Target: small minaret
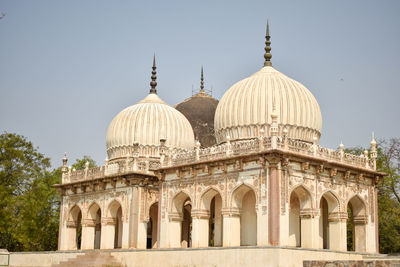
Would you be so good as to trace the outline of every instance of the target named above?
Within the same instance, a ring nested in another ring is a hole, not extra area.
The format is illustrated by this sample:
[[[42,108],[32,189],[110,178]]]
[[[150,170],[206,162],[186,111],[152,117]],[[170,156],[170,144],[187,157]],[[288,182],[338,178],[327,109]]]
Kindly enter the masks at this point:
[[[276,111],[275,105],[274,104],[273,110],[271,114],[271,117],[272,121],[270,129],[271,143],[272,149],[276,149],[277,148],[278,136],[279,131],[278,124],[278,115]]]
[[[156,72],[156,66],[155,53],[153,59],[152,74],[151,79],[152,81],[150,83],[151,86],[150,93],[157,94],[157,92],[156,88],[157,84],[156,79],[157,79]]]
[[[264,57],[265,59],[264,66],[272,66],[271,60],[272,56],[271,51],[271,43],[270,39],[271,37],[269,31],[269,22],[267,21],[266,35],[265,48],[265,52]]]
[[[62,162],[63,162],[61,170],[62,172],[62,183],[66,182],[66,179],[68,175],[68,168],[67,164],[68,160],[65,152],[63,159],[62,158]]]
[[[371,151],[370,156],[371,154],[371,159],[374,161],[372,162],[373,166],[372,166],[374,170],[376,170],[376,166],[377,152],[377,144],[374,137],[374,131],[372,134],[372,139],[370,143],[371,147]]]

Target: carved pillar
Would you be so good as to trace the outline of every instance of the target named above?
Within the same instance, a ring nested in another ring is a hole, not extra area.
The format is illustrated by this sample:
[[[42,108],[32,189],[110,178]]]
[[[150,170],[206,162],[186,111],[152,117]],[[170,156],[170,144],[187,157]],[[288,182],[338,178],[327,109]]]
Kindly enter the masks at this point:
[[[121,248],[125,249],[129,248],[129,221],[125,218],[129,215],[123,215],[125,216],[121,217],[122,223],[122,243]]]
[[[241,246],[240,245],[240,233],[241,235],[240,226],[240,211],[231,209],[229,210],[222,210],[223,222],[223,247]]]
[[[374,220],[375,226],[375,237],[376,253],[379,253],[379,238],[378,215],[378,189],[375,185],[375,195],[374,199],[375,203],[374,204],[375,208],[374,210],[375,222]]]
[[[209,235],[209,218],[210,216],[208,211],[206,210],[192,210],[192,247],[196,248],[201,247],[208,247]]]
[[[177,213],[170,213],[169,215],[168,230],[168,247],[173,248],[180,248],[181,246],[182,226],[183,216]]]
[[[138,223],[137,236],[137,248],[140,249],[146,249],[147,243],[147,222],[145,221],[141,221]]]
[[[77,232],[76,232],[78,224],[73,221],[67,221],[66,234],[66,240],[67,240],[65,248],[67,250],[76,250],[77,248],[77,241],[76,236],[77,238]]]
[[[81,249],[83,250],[94,249],[95,235],[95,228],[96,224],[94,220],[90,219],[85,219],[83,220],[82,221],[82,234]]]
[[[62,193],[63,192],[60,192],[61,196],[60,203],[59,225],[58,242],[58,250],[64,250],[65,245],[63,244],[66,242],[65,237],[65,233],[66,229],[65,229],[63,221],[64,221],[64,197]]]
[[[101,220],[101,241],[100,248],[103,249],[113,249],[114,247],[115,227],[116,223],[116,219],[109,217],[102,217]]]
[[[279,174],[278,163],[280,162],[280,158],[276,157],[271,157],[267,159],[269,163],[269,191],[268,220],[269,229],[268,233],[270,245],[275,246],[279,246],[280,220],[280,197]]]
[[[301,247],[304,248],[319,248],[319,241],[318,237],[319,227],[319,212],[318,210],[308,209],[304,209],[300,211],[301,242]]]
[[[356,252],[366,252],[366,226],[368,221],[368,217],[366,215],[362,215],[360,216],[356,216],[353,218],[354,230],[354,248]]]
[[[328,217],[329,229],[329,249],[333,250],[346,251],[347,249],[347,224],[346,226],[348,216],[346,212],[333,212],[335,213],[330,213]]]

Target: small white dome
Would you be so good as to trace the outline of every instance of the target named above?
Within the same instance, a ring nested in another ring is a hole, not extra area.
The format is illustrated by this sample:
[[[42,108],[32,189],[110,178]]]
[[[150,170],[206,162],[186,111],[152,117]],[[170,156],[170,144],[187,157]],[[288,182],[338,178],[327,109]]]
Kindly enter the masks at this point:
[[[221,143],[226,141],[226,136],[229,136],[232,141],[236,140],[254,138],[260,135],[260,130],[264,130],[264,135],[269,137],[274,105],[277,118],[277,122],[279,126],[279,134],[281,135],[286,127],[288,137],[313,143],[315,136],[318,140],[321,134],[322,118],[319,106],[315,98],[306,87],[276,70],[271,66],[265,66],[259,71],[247,78],[240,81],[234,85],[224,94],[219,103],[216,110],[214,125],[216,134],[217,143]]]
[[[139,157],[159,157],[160,139],[166,139],[165,146],[178,151],[188,150],[194,148],[194,137],[193,130],[189,122],[184,115],[163,101],[154,93],[150,93],[147,97],[138,103],[123,110],[114,118],[109,126],[106,140],[108,156],[110,160],[121,158],[134,153],[139,153]]]

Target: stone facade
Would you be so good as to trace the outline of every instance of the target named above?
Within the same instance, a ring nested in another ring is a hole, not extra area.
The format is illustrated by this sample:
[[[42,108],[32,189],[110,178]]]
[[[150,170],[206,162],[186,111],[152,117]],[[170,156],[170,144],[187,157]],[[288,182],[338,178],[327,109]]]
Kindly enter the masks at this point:
[[[323,148],[318,145],[282,137],[274,136],[245,141],[231,142],[205,149],[197,148],[191,152],[175,154],[161,149],[159,164],[129,158],[119,162],[81,171],[68,170],[65,158],[63,169],[63,184],[57,186],[62,194],[59,250],[105,248],[166,248],[224,246],[287,246],[347,251],[346,223],[350,206],[354,228],[354,250],[360,252],[377,252],[377,192],[376,183],[383,174],[375,171],[376,149],[373,145],[370,153],[356,156],[345,153],[342,146],[338,151]],[[77,241],[79,227],[81,231],[80,245]]]

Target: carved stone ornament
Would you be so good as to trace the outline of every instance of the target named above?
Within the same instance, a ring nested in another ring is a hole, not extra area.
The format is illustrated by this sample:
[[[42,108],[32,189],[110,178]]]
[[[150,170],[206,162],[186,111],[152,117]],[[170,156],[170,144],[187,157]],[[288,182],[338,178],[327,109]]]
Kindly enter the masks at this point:
[[[344,175],[344,179],[347,180],[350,178],[351,171],[350,173],[350,171],[346,171]]]
[[[330,177],[333,177],[337,175],[337,169],[336,168],[332,168],[330,171]]]
[[[310,165],[309,162],[303,162],[302,165],[302,170],[304,171],[308,170]]]

